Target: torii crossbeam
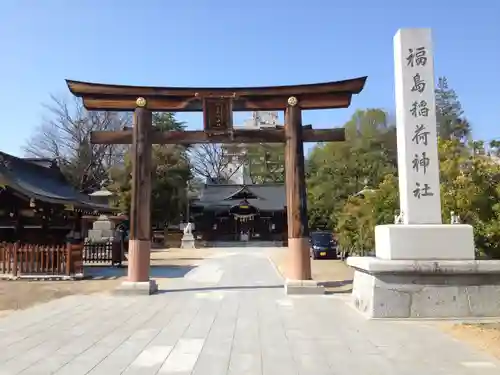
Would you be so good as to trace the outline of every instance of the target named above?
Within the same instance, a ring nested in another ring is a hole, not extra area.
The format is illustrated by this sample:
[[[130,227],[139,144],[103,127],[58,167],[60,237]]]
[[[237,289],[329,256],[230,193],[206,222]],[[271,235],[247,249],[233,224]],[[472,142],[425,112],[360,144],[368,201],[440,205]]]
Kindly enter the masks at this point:
[[[156,286],[150,279],[150,250],[151,228],[150,220],[152,144],[243,143],[285,143],[285,164],[289,259],[286,277],[292,280],[311,280],[311,271],[309,255],[307,205],[304,169],[303,142],[345,141],[344,128],[314,130],[309,126],[302,126],[301,111],[311,109],[347,108],[350,104],[352,95],[360,93],[364,87],[366,77],[342,81],[304,85],[237,88],[184,88],[111,85],[90,83],[67,80],[68,87],[75,96],[82,98],[87,110],[134,111],[134,128],[120,131],[101,131],[92,133],[91,142],[97,144],[132,144],[132,194],[130,222],[128,285],[138,292],[154,293]],[[204,112],[204,131],[172,131],[162,132],[152,128],[152,112]],[[283,129],[233,130],[233,111],[276,111],[285,110],[285,125]]]

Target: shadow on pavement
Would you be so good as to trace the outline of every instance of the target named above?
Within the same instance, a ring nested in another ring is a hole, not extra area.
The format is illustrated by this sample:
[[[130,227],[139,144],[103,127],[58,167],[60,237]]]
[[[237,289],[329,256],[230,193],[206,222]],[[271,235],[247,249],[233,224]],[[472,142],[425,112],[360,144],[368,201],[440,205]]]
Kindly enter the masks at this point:
[[[86,266],[84,270],[85,279],[107,279],[125,277],[127,276],[127,267],[119,267],[121,268],[106,266]],[[182,278],[190,271],[195,268],[195,266],[181,265],[170,265],[166,266],[162,265],[151,265],[150,270],[150,278]]]
[[[257,285],[255,286],[223,286],[207,287],[191,288],[169,289],[162,289],[157,292],[159,293],[182,292],[196,292],[207,291],[230,290],[246,290],[269,289],[279,289],[285,287],[282,285]]]
[[[325,287],[325,294],[327,295],[342,294],[348,294],[352,293],[352,286],[353,280],[347,279],[349,280],[329,281],[324,282],[320,283]]]
[[[187,260],[200,261],[207,260],[207,258],[197,257],[176,257],[175,259],[176,261],[183,260]]]
[[[353,281],[354,280],[341,280],[337,281],[327,281],[321,282],[319,283],[325,287],[330,288],[340,287],[348,285],[352,285]]]
[[[325,291],[325,295],[345,294],[351,294],[352,292],[352,288],[344,290],[327,290]]]

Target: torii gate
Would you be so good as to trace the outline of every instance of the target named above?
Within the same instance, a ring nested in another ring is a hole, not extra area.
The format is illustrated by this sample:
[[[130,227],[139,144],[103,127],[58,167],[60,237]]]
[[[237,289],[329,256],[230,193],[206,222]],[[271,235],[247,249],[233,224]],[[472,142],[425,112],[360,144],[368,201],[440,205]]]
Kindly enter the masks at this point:
[[[90,83],[66,80],[69,89],[76,97],[81,97],[86,110],[117,111],[134,111],[134,128],[120,131],[98,131],[91,134],[91,142],[95,144],[132,144],[132,189],[128,267],[128,286],[140,293],[154,293],[157,285],[149,279],[150,269],[150,249],[151,229],[150,225],[152,144],[243,143],[285,143],[285,163],[288,236],[288,264],[286,277],[291,280],[311,280],[311,270],[309,254],[307,204],[304,168],[303,142],[345,141],[345,129],[314,129],[302,126],[301,110],[346,108],[350,105],[352,95],[362,92],[367,76],[343,81],[304,85],[237,88],[185,88],[128,86]],[[152,127],[152,112],[204,112],[204,131],[171,131],[161,132]],[[285,111],[285,129],[233,130],[233,111],[262,111]]]

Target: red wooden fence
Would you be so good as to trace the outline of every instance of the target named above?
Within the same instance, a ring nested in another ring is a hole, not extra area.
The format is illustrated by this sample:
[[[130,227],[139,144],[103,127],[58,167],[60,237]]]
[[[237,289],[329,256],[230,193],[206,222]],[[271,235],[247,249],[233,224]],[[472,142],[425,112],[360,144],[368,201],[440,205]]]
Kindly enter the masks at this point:
[[[83,271],[81,262],[82,256],[81,246],[77,245],[53,246],[29,245],[22,245],[18,243],[0,243],[0,274],[9,275],[14,277],[23,276],[73,276]]]

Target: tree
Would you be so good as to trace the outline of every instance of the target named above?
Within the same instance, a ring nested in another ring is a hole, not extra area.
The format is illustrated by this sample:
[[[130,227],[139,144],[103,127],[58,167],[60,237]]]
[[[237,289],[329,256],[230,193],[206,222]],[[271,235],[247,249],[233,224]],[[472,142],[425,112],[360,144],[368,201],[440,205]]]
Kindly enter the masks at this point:
[[[153,168],[152,193],[152,219],[153,223],[166,223],[179,222],[185,211],[185,208],[188,203],[187,190],[187,182],[192,178],[187,156],[183,148],[174,145],[162,146],[155,145],[153,148]]]
[[[260,184],[265,183],[276,183],[284,181],[284,147],[280,144],[203,144],[193,147],[190,151],[190,157],[193,169],[196,175],[206,180],[216,181],[220,183],[229,183],[234,181],[238,175],[245,174],[249,178],[252,183]]]
[[[276,183],[283,183],[285,179],[284,150],[284,144],[251,144],[246,146],[245,163],[248,169],[248,174],[253,184]]]
[[[309,220],[311,227],[324,227],[333,229],[337,223],[339,214],[348,198],[361,190],[365,185],[376,186],[382,181],[385,175],[396,172],[396,143],[394,126],[389,123],[388,116],[384,111],[376,109],[371,109],[364,111],[357,111],[345,125],[346,133],[346,141],[341,143],[334,143],[320,144],[313,149],[307,162],[307,185]]]
[[[436,112],[438,131],[440,137],[444,140],[456,139],[464,143],[466,142],[471,134],[471,126],[467,119],[464,116],[461,104],[456,93],[453,89],[449,88],[447,77],[440,77],[435,91],[436,103]]]
[[[108,169],[116,165],[123,163],[126,146],[122,145],[99,145],[90,143],[90,135],[91,131],[110,130],[119,130],[131,124],[131,119],[130,115],[113,112],[87,111],[77,97],[72,105],[61,99],[51,96],[52,103],[44,106],[48,113],[41,125],[36,129],[34,134],[28,141],[24,149],[28,156],[53,159],[57,162],[68,181],[78,189],[87,192],[97,189],[105,181],[109,178]]]
[[[152,114],[152,123],[154,127],[158,130],[163,131],[183,131],[186,127],[186,123],[183,121],[179,121],[175,118],[175,114],[170,112],[156,112]]]
[[[491,140],[488,145],[489,147],[489,153],[488,151],[489,156],[498,159],[500,156],[500,141],[498,140]]]
[[[152,145],[152,182],[151,201],[152,223],[163,223],[174,222],[179,220],[187,204],[187,183],[191,177],[190,165],[186,148],[180,145]],[[130,154],[126,154],[124,166],[116,166],[111,172],[113,183],[109,188],[117,193],[119,206],[124,212],[129,212],[131,201],[131,182],[130,177],[132,168]],[[163,131],[184,129],[184,123],[176,120],[172,113],[153,113],[153,126]]]
[[[486,155],[472,152],[471,146],[464,145],[460,140],[439,140],[439,145],[442,215],[444,222],[450,222],[451,212],[460,216],[462,223],[471,224],[474,228],[475,245],[479,253],[494,258],[500,258],[500,202],[500,164]],[[398,207],[398,189],[396,175],[389,174],[372,192],[365,194],[363,198],[359,196],[351,196],[342,207],[339,220],[336,229],[341,246],[356,250],[357,254],[363,254],[373,249],[374,243],[374,225],[393,223],[394,214]]]
[[[190,149],[189,156],[194,175],[203,180],[213,181],[219,183],[227,183],[238,171],[242,166],[242,161],[232,157],[231,149],[220,144],[206,143],[208,144],[199,144]]]
[[[474,226],[475,245],[479,252],[493,258],[500,258],[500,200],[500,164],[486,155],[475,154],[464,148],[458,140],[445,141],[441,140],[439,144],[440,156],[441,190],[441,195],[444,221],[450,221],[450,212],[453,211],[460,216],[462,222]]]
[[[392,223],[399,204],[397,176],[389,173],[376,188],[361,195],[351,196],[343,206],[336,229],[337,236],[340,246],[344,249],[349,249],[351,254],[366,255],[374,249],[374,228],[376,225]]]

